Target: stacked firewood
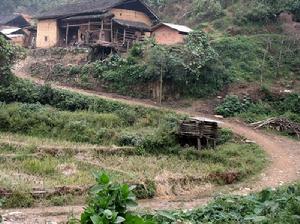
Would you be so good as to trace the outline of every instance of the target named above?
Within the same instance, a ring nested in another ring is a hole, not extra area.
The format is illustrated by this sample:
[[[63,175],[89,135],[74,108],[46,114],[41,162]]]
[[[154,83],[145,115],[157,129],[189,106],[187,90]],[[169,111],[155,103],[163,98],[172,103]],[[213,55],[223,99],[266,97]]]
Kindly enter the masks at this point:
[[[269,128],[274,129],[281,132],[285,132],[289,134],[289,135],[298,136],[296,137],[300,138],[300,123],[293,122],[286,118],[282,117],[274,117],[276,118],[272,118],[265,120],[253,123],[251,125],[255,127],[255,129],[264,128]]]

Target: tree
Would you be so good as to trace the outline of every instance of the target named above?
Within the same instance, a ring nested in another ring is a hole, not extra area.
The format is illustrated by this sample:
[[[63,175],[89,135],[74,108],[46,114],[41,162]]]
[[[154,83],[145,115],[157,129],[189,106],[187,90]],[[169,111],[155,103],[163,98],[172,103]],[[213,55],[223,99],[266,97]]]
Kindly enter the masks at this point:
[[[16,58],[16,56],[15,47],[12,45],[1,36],[0,37],[0,84],[3,85],[7,84],[11,78],[11,67],[14,62],[15,62]]]
[[[194,7],[194,14],[201,19],[214,19],[222,15],[223,13],[223,8],[220,0],[195,0],[193,1]]]
[[[211,61],[217,58],[217,54],[210,44],[209,41],[207,34],[202,31],[194,31],[188,35],[186,46],[186,47],[182,53],[185,57],[185,68],[193,74],[197,76],[199,76],[201,73],[202,68],[206,65]]]

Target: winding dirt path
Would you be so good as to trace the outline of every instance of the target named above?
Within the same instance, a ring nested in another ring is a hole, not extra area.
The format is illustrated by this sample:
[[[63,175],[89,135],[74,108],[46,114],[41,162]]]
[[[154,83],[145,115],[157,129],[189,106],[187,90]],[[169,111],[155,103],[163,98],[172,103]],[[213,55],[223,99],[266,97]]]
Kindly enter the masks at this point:
[[[219,120],[222,127],[231,129],[235,133],[255,142],[265,150],[270,159],[270,164],[261,174],[246,182],[217,189],[213,192],[223,192],[233,194],[247,194],[258,191],[269,187],[273,188],[296,181],[300,179],[300,142],[295,141],[281,136],[277,136],[258,130],[254,130],[243,123],[236,120],[228,119]],[[21,217],[22,222],[18,222],[18,213],[12,222],[7,221],[6,223],[44,223],[49,220],[57,222],[64,220],[72,214],[78,215],[83,210],[82,206],[71,206],[67,207],[54,207],[42,208],[18,209],[1,211],[2,214],[18,211],[26,215],[25,219]],[[167,198],[158,198],[150,200],[142,200],[139,204],[142,209],[158,210],[171,209],[188,209],[203,205],[207,203],[214,195],[199,195],[195,197],[186,194],[186,196]],[[149,107],[159,108],[153,101],[138,100],[113,94],[102,93],[98,93],[60,85],[53,83],[52,87],[60,89],[64,89],[83,94],[121,102],[132,105],[137,105]],[[216,118],[210,115],[206,115],[198,113],[198,108],[192,107],[189,108],[174,110],[178,113],[185,113],[194,116],[199,116],[216,120]],[[43,85],[45,81],[30,77],[22,71],[22,67],[17,67],[15,72],[18,77],[25,79],[29,79],[38,84]]]

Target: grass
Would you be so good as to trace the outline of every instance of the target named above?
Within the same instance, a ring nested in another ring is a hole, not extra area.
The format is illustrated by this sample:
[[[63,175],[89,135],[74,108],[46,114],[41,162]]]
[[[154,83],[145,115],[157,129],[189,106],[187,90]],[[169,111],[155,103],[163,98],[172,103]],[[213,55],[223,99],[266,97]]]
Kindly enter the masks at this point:
[[[198,152],[192,149],[183,149],[177,144],[176,135],[179,119],[185,118],[170,112],[131,106],[98,99],[68,92],[55,90],[48,87],[40,87],[29,84],[20,83],[20,91],[18,83],[0,90],[0,98],[6,102],[0,105],[0,144],[1,164],[0,187],[15,193],[21,193],[21,196],[29,195],[33,188],[51,190],[56,189],[61,186],[74,187],[87,187],[93,185],[93,172],[104,171],[109,173],[113,181],[138,184],[137,196],[141,198],[152,197],[157,193],[156,188],[159,184],[159,190],[164,187],[171,189],[171,194],[176,192],[176,188],[184,187],[187,191],[196,189],[199,185],[212,184],[226,184],[226,174],[234,174],[235,178],[230,183],[241,181],[257,173],[264,167],[266,159],[264,153],[258,146],[245,144],[237,139],[232,138],[228,131],[222,131],[218,147],[215,151],[211,150]],[[66,192],[61,195],[52,195],[43,199],[36,199],[33,204],[61,204],[68,203],[66,199],[60,197],[52,200],[55,196],[65,196]],[[70,203],[77,202],[77,194]],[[10,203],[7,207],[11,207],[14,203]],[[23,95],[21,90],[26,90]],[[86,193],[81,193],[81,197]]]
[[[68,142],[62,142],[62,145],[72,146],[76,147],[81,146],[83,151],[71,154],[67,153],[62,156],[51,155],[44,152],[38,147],[41,143],[45,144],[45,140],[37,138],[29,138],[27,143],[25,136],[13,134],[0,133],[0,142],[4,141],[0,146],[0,153],[2,156],[0,167],[1,172],[0,179],[0,188],[8,189],[19,193],[21,192],[25,193],[34,188],[43,189],[53,189],[59,186],[91,186],[94,181],[93,172],[102,171],[108,172],[111,176],[113,181],[132,183],[147,183],[152,188],[151,183],[157,184],[156,179],[165,180],[168,185],[168,179],[177,178],[179,186],[181,180],[186,180],[199,179],[198,183],[191,181],[190,185],[191,189],[199,184],[211,183],[216,185],[216,179],[210,179],[210,175],[218,173],[234,172],[239,174],[237,181],[241,181],[261,171],[265,167],[266,157],[262,150],[256,145],[231,142],[219,146],[216,151],[210,150],[200,152],[190,149],[180,150],[175,153],[167,155],[162,154],[158,155],[146,153],[142,153],[138,150],[127,153],[123,152],[107,153],[98,152],[90,150],[91,145],[87,145],[87,150],[80,144]],[[59,197],[54,200],[51,196],[48,200],[40,202],[46,204],[63,204],[67,203],[64,199]],[[55,148],[61,144],[57,141],[51,146],[52,140],[46,140],[49,148]],[[13,143],[7,145],[7,139],[16,139]],[[143,190],[138,194],[148,197]],[[18,141],[23,141],[23,147],[17,144]],[[223,180],[217,180],[219,184]],[[75,195],[73,200],[77,201]]]
[[[59,110],[52,107],[43,106],[39,104],[26,104],[15,103],[11,104],[0,104],[0,130],[6,132],[10,132],[32,136],[62,140],[66,140],[74,142],[96,144],[107,145],[140,146],[146,149],[151,147],[159,142],[161,148],[171,146],[175,146],[174,137],[174,132],[177,127],[179,117],[171,113],[163,113],[159,114],[150,111],[143,116],[134,117],[134,121],[129,121],[130,118],[118,112],[104,113],[98,113],[91,111],[78,111],[72,112]],[[160,137],[167,141],[161,141]]]

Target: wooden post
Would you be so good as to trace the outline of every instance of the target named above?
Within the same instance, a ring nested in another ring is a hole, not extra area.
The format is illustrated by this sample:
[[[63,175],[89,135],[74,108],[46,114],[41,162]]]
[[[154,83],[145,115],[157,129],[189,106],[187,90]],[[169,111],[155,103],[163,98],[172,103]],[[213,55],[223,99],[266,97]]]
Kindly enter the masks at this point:
[[[160,88],[159,101],[160,107],[162,103],[163,88],[163,66],[161,65],[160,80]]]
[[[113,22],[111,18],[111,42],[113,42]]]
[[[202,149],[201,140],[198,136],[197,141],[197,149],[200,150]]]
[[[102,40],[103,31],[104,27],[104,23],[103,18],[101,22],[101,27],[99,36],[99,40]]]
[[[69,27],[69,23],[67,24],[66,33],[66,47],[68,45],[68,41]]]
[[[126,29],[124,28],[123,41],[123,45],[125,43],[126,37]]]

